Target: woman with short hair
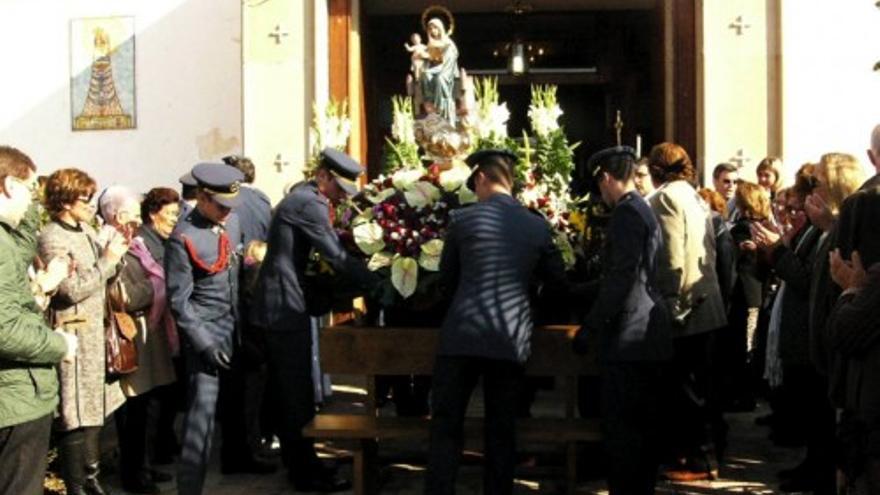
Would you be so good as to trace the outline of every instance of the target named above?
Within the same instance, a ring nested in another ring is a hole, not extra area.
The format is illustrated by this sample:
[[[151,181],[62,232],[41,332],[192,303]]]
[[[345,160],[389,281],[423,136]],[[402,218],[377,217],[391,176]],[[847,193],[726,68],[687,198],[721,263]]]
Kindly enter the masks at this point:
[[[105,419],[124,403],[125,397],[118,381],[110,383],[106,380],[105,337],[106,290],[108,281],[117,274],[118,265],[129,246],[123,235],[112,235],[101,243],[92,225],[95,212],[94,202],[96,183],[87,173],[74,168],[57,170],[46,180],[44,203],[51,220],[44,228],[39,239],[39,255],[46,264],[59,257],[72,262],[75,268],[70,276],[60,284],[50,303],[54,326],[76,334],[80,350],[75,362],[59,364],[60,402],[56,426],[58,431],[62,473],[69,495],[106,493],[99,480],[99,435]]]
[[[137,233],[141,225],[141,212],[140,197],[127,188],[120,186],[112,186],[103,192],[99,201],[100,213],[106,224],[102,232],[115,232],[130,239],[130,248],[123,259],[118,281],[123,297],[114,306],[124,310],[134,320],[137,330],[135,341],[138,357],[138,369],[121,377],[121,384],[128,401],[117,415],[121,460],[122,487],[128,492],[146,494],[158,493],[157,474],[164,481],[169,481],[171,477],[148,470],[145,465],[147,415],[150,400],[157,396],[154,392],[160,387],[174,382],[176,378],[171,358],[167,325],[174,325],[167,311],[164,289],[164,270],[155,260]]]

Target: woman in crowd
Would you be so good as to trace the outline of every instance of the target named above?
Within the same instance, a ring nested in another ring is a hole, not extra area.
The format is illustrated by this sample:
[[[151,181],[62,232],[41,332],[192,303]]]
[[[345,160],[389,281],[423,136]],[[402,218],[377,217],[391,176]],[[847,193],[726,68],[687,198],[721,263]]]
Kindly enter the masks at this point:
[[[783,178],[782,174],[783,166],[781,159],[770,156],[763,159],[757,166],[756,172],[758,183],[770,196],[773,200],[781,187],[783,182]]]
[[[50,304],[55,326],[76,334],[79,340],[79,351],[75,362],[59,364],[60,402],[56,425],[58,432],[62,472],[68,495],[90,494],[95,495],[106,493],[99,480],[99,435],[105,419],[124,403],[125,397],[118,382],[108,383],[106,377],[104,321],[107,283],[117,272],[118,266],[128,247],[126,237],[118,233],[110,236],[101,244],[92,225],[95,209],[93,202],[96,186],[95,181],[83,171],[76,169],[62,169],[53,173],[46,181],[44,203],[52,221],[44,227],[39,240],[40,257],[47,263],[58,257],[71,261],[76,269],[60,285]]]
[[[658,256],[656,272],[659,287],[671,310],[674,322],[673,334],[675,354],[671,379],[675,381],[671,389],[680,392],[670,407],[670,430],[676,431],[677,436],[670,439],[674,461],[664,475],[671,479],[704,479],[717,476],[716,454],[712,442],[706,435],[713,404],[710,396],[711,386],[710,347],[712,333],[726,324],[725,308],[715,270],[716,260],[715,236],[709,210],[693,187],[696,176],[695,168],[685,150],[675,143],[663,143],[653,147],[649,155],[649,168],[654,181],[659,187],[649,201],[659,223],[663,235],[664,245]]]
[[[770,312],[768,345],[765,375],[771,387],[780,391],[776,409],[775,433],[782,436],[791,435],[800,439],[811,439],[809,417],[804,411],[820,410],[825,402],[823,395],[826,390],[810,361],[809,352],[809,296],[812,265],[821,231],[810,222],[803,210],[806,199],[813,191],[818,183],[811,173],[815,167],[809,163],[800,169],[794,185],[787,192],[785,209],[780,212],[778,228],[768,224],[752,226],[752,237],[760,248],[767,251],[770,262],[781,283]],[[782,488],[799,488],[791,485],[801,483],[802,478],[822,467],[820,447],[808,441],[807,459],[796,467],[786,472],[788,479]]]
[[[137,329],[135,340],[138,356],[138,369],[121,377],[122,389],[129,400],[117,415],[121,463],[122,486],[127,492],[151,494],[159,492],[155,477],[157,473],[147,470],[145,464],[148,406],[157,388],[174,382],[175,376],[165,325],[164,271],[156,262],[141,239],[136,234],[141,224],[139,197],[128,189],[121,186],[112,186],[102,193],[99,203],[100,213],[105,222],[104,230],[121,235],[130,240],[130,247],[123,259],[117,285],[111,285],[110,297],[122,296],[115,306],[124,309],[135,322]],[[169,481],[167,474],[162,480]]]
[[[164,332],[177,377],[184,376],[183,363],[179,355],[179,338],[175,322],[166,303],[164,266],[165,242],[175,227],[181,211],[179,194],[173,188],[157,187],[149,191],[142,200],[140,212],[142,224],[138,235],[149,252],[161,273],[152,273],[150,278],[154,281],[155,301],[150,311],[151,319],[162,319],[158,324],[159,332]],[[174,429],[174,422],[177,414],[186,402],[185,382],[179,379],[174,384],[162,387],[156,392],[160,403],[155,441],[153,445],[153,464],[170,464],[180,449],[178,438]]]

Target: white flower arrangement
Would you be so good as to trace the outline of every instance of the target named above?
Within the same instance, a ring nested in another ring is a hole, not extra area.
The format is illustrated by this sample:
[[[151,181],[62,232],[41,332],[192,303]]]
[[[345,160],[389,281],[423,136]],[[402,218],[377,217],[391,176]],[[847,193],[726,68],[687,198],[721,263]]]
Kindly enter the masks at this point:
[[[471,126],[474,142],[487,142],[494,145],[501,145],[508,137],[507,124],[510,118],[510,113],[506,103],[499,103],[499,95],[497,87],[497,78],[475,78],[474,83],[477,103],[475,115]]]
[[[348,112],[347,101],[338,102],[333,99],[325,103],[313,102],[313,120],[310,129],[310,159],[308,168],[309,172],[313,171],[317,166],[322,150],[329,147],[342,151],[346,149],[351,132],[351,122]]]
[[[532,99],[528,112],[528,116],[533,130],[537,136],[544,137],[560,129],[559,119],[563,114],[556,97],[556,86],[549,85],[547,86],[532,86]]]

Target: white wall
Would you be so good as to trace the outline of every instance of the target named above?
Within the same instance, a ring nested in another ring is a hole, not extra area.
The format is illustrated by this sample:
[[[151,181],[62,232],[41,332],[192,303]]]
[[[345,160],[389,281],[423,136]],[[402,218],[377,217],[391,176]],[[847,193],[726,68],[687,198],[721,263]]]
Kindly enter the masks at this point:
[[[0,19],[4,20],[0,35],[0,52],[4,67],[0,85],[0,143],[22,148],[37,164],[41,175],[58,168],[76,165],[95,177],[100,187],[119,182],[144,191],[159,184],[178,188],[177,178],[198,161],[215,159],[242,149],[241,56],[241,0],[101,0],[4,0],[0,2]],[[137,33],[135,41],[137,128],[130,131],[71,131],[69,23],[72,18],[116,16],[134,16]]]
[[[822,153],[835,151],[851,153],[868,166],[865,153],[872,128],[880,122],[880,73],[871,70],[880,57],[880,12],[873,1],[861,0],[783,0],[783,151],[787,169],[791,174],[804,162],[818,160]]]

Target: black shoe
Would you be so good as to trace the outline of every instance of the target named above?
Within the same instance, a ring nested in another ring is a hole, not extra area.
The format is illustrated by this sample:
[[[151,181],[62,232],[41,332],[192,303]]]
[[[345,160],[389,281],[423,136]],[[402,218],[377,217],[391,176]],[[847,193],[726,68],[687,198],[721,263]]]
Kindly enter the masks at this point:
[[[270,474],[275,472],[278,468],[273,464],[251,458],[235,461],[237,462],[223,462],[221,466],[221,473],[225,475],[228,474],[244,473],[251,474]]]
[[[152,475],[147,471],[142,471],[137,475],[130,478],[126,477],[122,477],[122,486],[125,491],[130,493],[151,495],[160,493],[160,490],[154,481]]]
[[[315,492],[328,493],[349,490],[352,486],[350,481],[338,477],[334,475],[326,475],[307,479],[294,481],[294,487],[296,491],[303,492]]]

